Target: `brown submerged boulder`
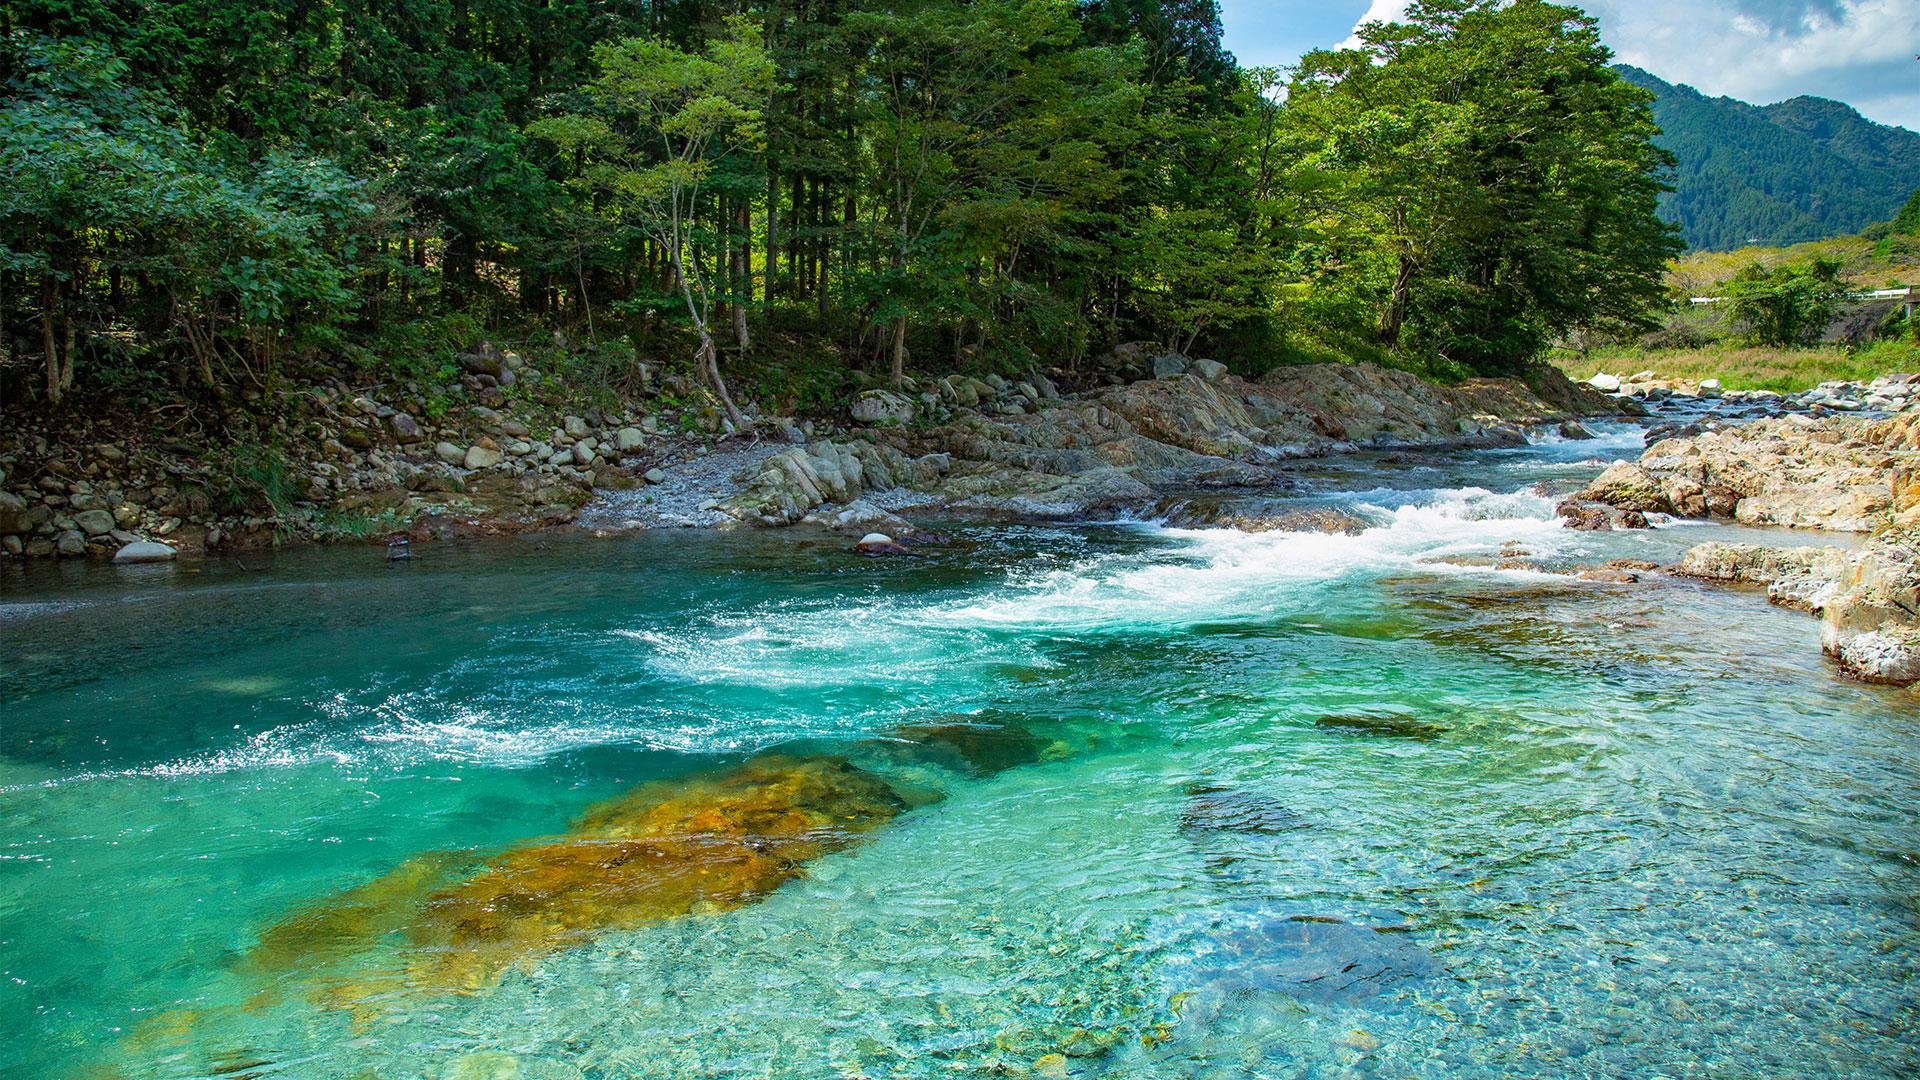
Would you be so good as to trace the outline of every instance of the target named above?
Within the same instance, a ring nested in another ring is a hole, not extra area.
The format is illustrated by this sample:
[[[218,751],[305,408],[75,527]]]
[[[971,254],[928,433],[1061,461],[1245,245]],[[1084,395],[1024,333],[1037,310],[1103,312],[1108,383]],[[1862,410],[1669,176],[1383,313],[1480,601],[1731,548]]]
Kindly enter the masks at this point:
[[[259,1004],[276,997],[288,972],[317,1001],[352,1009],[365,1020],[395,995],[467,992],[490,986],[511,969],[590,942],[602,934],[678,917],[726,911],[763,898],[820,857],[848,848],[908,810],[940,798],[917,788],[907,791],[838,755],[767,753],[730,768],[648,783],[587,808],[565,832],[488,852],[427,852],[409,859],[380,877],[294,913],[264,931],[242,968],[270,983]],[[927,763],[963,776],[981,778],[1042,759],[1049,744],[1018,724],[967,719],[904,726],[863,745],[895,760]]]
[[[566,833],[486,855],[437,852],[414,857],[379,879],[295,914],[265,931],[246,962],[261,975],[302,970],[320,999],[352,1007],[393,991],[440,992],[473,990],[490,985],[509,969],[587,942],[601,934],[675,917],[726,910],[762,898],[821,856],[846,848],[908,809],[908,801],[885,780],[838,757],[769,754],[727,770],[656,782],[588,808]],[[378,949],[397,949],[392,965],[369,977],[357,958]]]

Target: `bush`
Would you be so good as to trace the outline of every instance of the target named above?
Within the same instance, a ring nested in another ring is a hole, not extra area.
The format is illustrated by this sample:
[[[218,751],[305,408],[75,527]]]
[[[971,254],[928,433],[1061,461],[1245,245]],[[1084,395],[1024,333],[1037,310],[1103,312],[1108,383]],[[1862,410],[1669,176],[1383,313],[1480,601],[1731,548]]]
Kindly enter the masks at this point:
[[[1839,277],[1839,262],[1818,257],[1806,263],[1784,265],[1770,269],[1755,261],[1729,280],[1725,292],[1730,305],[1731,320],[1753,344],[1801,348],[1816,342],[1833,318],[1834,311],[1847,292]]]

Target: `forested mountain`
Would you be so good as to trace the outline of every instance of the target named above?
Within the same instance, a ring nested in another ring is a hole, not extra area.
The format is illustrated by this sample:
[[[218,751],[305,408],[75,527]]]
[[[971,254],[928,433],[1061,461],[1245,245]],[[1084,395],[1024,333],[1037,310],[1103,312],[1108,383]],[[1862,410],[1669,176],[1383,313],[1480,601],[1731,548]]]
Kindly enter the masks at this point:
[[[1802,96],[1773,105],[1756,106],[1728,98],[1708,98],[1689,86],[1670,84],[1643,70],[1621,65],[1622,77],[1655,93],[1654,115],[1663,132],[1656,141],[1676,156],[1675,190],[1661,197],[1661,216],[1677,224],[1690,248],[1728,250],[1752,244],[1782,245],[1855,233],[1870,224],[1890,220],[1920,183],[1920,134],[1875,123],[1841,102]]]
[[[1652,215],[1658,165],[1644,93],[1615,76],[1591,18],[1539,0],[1472,0],[1420,8],[1411,22],[1371,28],[1361,49],[1310,54],[1286,88],[1276,72],[1242,70],[1222,48],[1214,0],[772,0],[758,5],[574,0],[137,4],[108,0],[14,0],[0,15],[0,402],[57,402],[74,390],[195,397],[225,419],[300,365],[353,365],[372,378],[431,378],[483,335],[566,350],[579,377],[615,377],[639,357],[682,364],[737,421],[727,379],[759,379],[776,339],[782,354],[819,357],[784,399],[830,400],[854,373],[902,382],[910,372],[1024,370],[1142,338],[1258,366],[1305,347],[1460,372],[1510,370],[1569,329],[1633,319],[1654,296],[1670,241]]]

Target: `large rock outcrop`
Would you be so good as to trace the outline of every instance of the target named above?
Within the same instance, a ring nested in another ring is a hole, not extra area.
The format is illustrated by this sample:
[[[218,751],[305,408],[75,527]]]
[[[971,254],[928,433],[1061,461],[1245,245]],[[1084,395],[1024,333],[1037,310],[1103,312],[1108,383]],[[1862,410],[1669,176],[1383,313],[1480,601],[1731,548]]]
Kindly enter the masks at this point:
[[[1563,513],[1574,521],[1596,504],[1626,511],[1732,519],[1746,524],[1867,532],[1901,522],[1920,524],[1920,415],[1911,413],[1875,422],[1847,416],[1822,419],[1799,415],[1661,440],[1648,447],[1638,462],[1618,462],[1563,506]]]
[[[1284,483],[1281,462],[1352,448],[1499,446],[1525,443],[1526,429],[1608,410],[1611,401],[1551,374],[1541,376],[1539,392],[1515,380],[1475,380],[1452,387],[1437,386],[1405,372],[1368,365],[1325,364],[1282,369],[1256,381],[1209,370],[1188,370],[1059,399],[1035,392],[1005,411],[966,410],[944,425],[925,431],[890,429],[871,432],[870,441],[819,443],[782,452],[735,478],[745,487],[726,507],[738,520],[788,525],[823,503],[841,503],[896,487],[889,505],[970,514],[1040,519],[1081,517],[1151,507],[1166,491],[1229,487],[1265,487]]]
[[[1822,620],[1822,647],[1847,673],[1867,681],[1903,685],[1920,681],[1920,547],[1895,539],[1872,542],[1864,549],[1848,550],[1833,547],[1781,548],[1750,544],[1707,543],[1690,549],[1677,568],[1678,572],[1703,579],[1763,586],[1772,602],[1813,613]]]
[[[1920,414],[1908,413],[1881,420],[1796,415],[1657,441],[1635,462],[1616,463],[1560,509],[1575,527],[1603,522],[1607,514],[1642,517],[1647,513],[1726,518],[1744,523],[1872,534],[1863,548],[1783,547],[1712,543],[1691,548],[1676,570],[1703,579],[1765,586],[1772,601],[1820,616],[1824,649],[1850,674],[1869,681],[1907,685],[1920,680]]]

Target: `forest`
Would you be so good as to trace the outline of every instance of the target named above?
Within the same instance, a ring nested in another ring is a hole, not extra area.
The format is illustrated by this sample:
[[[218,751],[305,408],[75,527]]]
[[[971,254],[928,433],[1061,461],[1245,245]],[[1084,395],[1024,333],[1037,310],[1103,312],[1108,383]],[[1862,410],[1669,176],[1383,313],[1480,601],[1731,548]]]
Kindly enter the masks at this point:
[[[1371,359],[1442,377],[1517,371],[1566,334],[1642,325],[1678,240],[1654,215],[1671,158],[1653,144],[1652,94],[1619,78],[1593,21],[1576,8],[1529,0],[1426,0],[1399,23],[1370,25],[1357,48],[1314,52],[1289,71],[1241,68],[1225,50],[1213,0],[775,0],[757,5],[593,0],[179,0],[14,0],[0,14],[0,170],[0,408],[50,410],[76,399],[234,404],[321,369],[368,380],[432,379],[481,338],[568,352],[582,376],[621,382],[645,359],[691,373],[737,421],[746,396],[788,408],[828,407],[853,379],[903,381],[914,373],[1065,368],[1120,341],[1149,340],[1250,373],[1304,360]]]
[[[1671,189],[1661,197],[1661,215],[1678,226],[1692,250],[1729,251],[1752,245],[1787,245],[1855,234],[1892,216],[1910,192],[1920,187],[1920,134],[1873,122],[1842,102],[1805,96],[1761,107],[1722,97],[1712,99],[1688,86],[1671,84],[1647,72],[1622,65],[1622,77],[1655,93],[1654,114],[1662,132],[1656,142],[1678,158]]]

